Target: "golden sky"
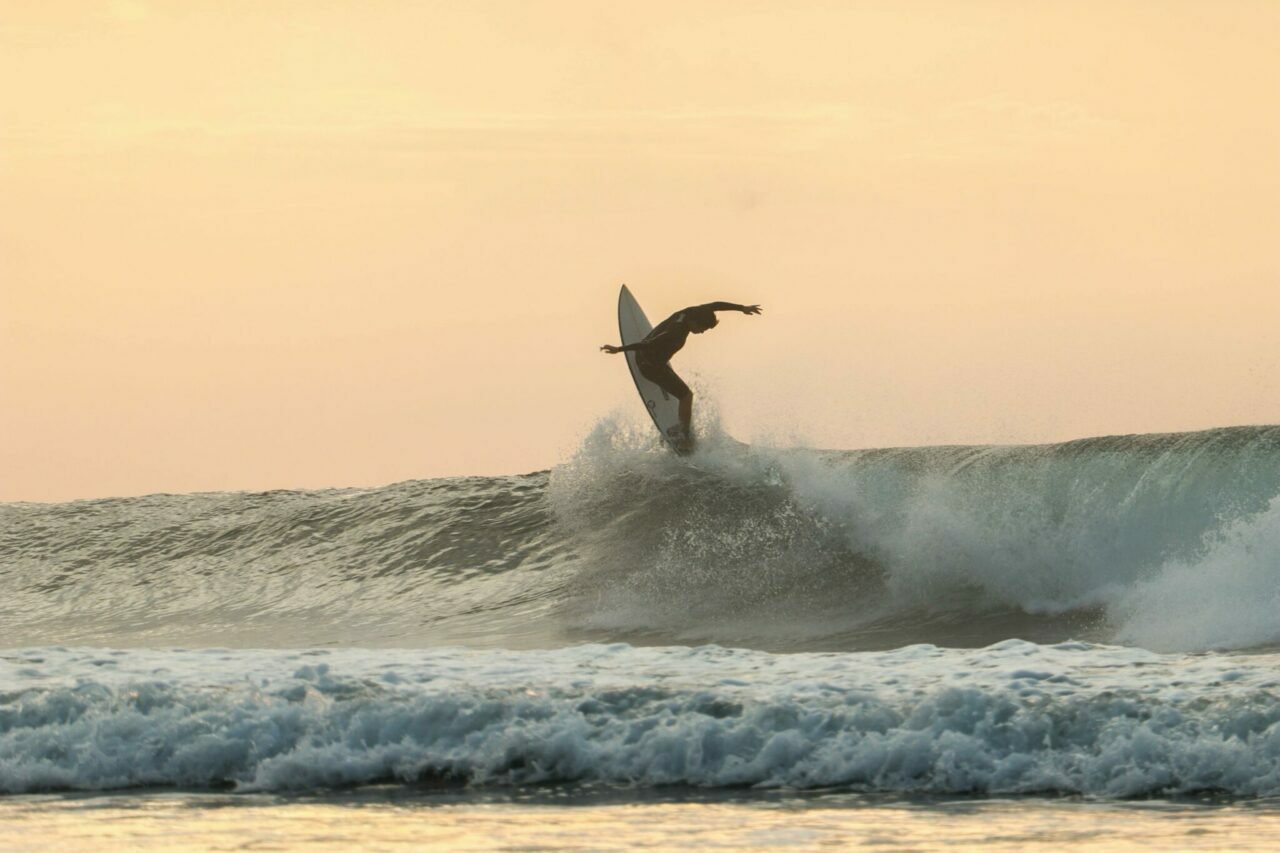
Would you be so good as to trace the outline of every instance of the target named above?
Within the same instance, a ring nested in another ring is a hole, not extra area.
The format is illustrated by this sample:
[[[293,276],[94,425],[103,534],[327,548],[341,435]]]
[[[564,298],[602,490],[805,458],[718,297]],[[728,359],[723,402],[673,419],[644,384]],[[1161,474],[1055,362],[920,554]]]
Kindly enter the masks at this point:
[[[764,304],[762,318],[732,316],[677,356],[674,366],[719,407],[727,429],[743,441],[777,436],[827,447],[1038,441],[1280,420],[1280,2],[1213,2],[477,2],[201,0],[36,3],[0,2],[0,500],[57,500],[144,492],[368,485],[419,477],[529,471],[563,461],[594,422],[617,411],[643,417],[622,360],[595,349],[616,339],[616,288],[628,282],[655,322],[681,306],[717,299]]]

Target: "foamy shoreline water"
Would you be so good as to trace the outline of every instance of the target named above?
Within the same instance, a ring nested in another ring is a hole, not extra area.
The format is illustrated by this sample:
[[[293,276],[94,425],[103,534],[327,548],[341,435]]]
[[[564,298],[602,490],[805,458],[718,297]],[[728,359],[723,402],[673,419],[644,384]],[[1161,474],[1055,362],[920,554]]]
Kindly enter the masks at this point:
[[[548,783],[594,783],[642,789],[671,785],[808,789],[834,787],[871,792],[949,794],[1079,794],[1112,799],[1212,792],[1236,796],[1280,796],[1280,655],[1159,655],[1141,650],[1073,643],[1044,646],[1013,640],[982,649],[953,650],[917,645],[889,652],[786,654],[719,648],[582,646],[540,651],[472,650],[99,650],[40,648],[4,652],[0,661],[0,792],[230,786],[239,791],[312,791],[383,782],[412,785],[464,784],[474,789]]]

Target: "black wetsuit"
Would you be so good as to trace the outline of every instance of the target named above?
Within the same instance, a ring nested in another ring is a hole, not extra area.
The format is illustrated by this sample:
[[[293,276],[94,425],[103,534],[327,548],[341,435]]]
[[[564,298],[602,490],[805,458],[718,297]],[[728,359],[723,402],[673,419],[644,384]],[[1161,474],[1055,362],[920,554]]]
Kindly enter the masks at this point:
[[[637,352],[636,365],[642,375],[659,386],[663,391],[681,400],[690,395],[691,391],[687,385],[674,371],[668,362],[664,360],[658,360],[641,352]]]
[[[636,355],[636,364],[642,375],[676,398],[683,399],[691,394],[689,387],[671,368],[669,361],[686,343],[690,330],[687,323],[688,314],[698,314],[703,326],[710,328],[716,326],[715,310],[741,310],[742,306],[733,303],[717,302],[684,309],[663,321],[639,342],[622,347],[620,351],[634,351]]]

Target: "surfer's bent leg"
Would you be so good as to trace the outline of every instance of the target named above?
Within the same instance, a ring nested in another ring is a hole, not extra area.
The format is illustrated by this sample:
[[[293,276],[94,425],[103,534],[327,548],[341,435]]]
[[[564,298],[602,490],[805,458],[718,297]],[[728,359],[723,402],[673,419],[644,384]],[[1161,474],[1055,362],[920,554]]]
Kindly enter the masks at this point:
[[[657,362],[642,358],[637,358],[636,364],[643,376],[656,384],[679,401],[679,416],[682,428],[688,436],[690,430],[693,393],[687,385],[674,371],[667,361]]]

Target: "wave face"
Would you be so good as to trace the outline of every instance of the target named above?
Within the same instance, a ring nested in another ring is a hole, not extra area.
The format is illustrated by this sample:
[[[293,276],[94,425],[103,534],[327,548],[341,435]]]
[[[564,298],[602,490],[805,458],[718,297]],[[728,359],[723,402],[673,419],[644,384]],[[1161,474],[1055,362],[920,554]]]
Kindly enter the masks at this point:
[[[0,793],[164,786],[230,786],[243,791],[314,790],[369,783],[487,786],[559,783],[652,786],[823,788],[931,794],[1066,793],[1105,797],[1161,796],[1210,791],[1240,796],[1280,795],[1280,710],[1276,655],[1168,656],[1130,648],[1009,641],[981,650],[947,650],[920,645],[884,652],[779,655],[749,650],[592,646],[536,651],[479,650],[135,651],[93,652],[46,649],[0,655],[0,683],[17,686],[13,694],[0,693]]]
[[[1014,636],[1049,644],[1076,638],[1161,651],[1258,648],[1280,643],[1280,427],[1225,428],[1196,433],[1111,437],[1037,446],[825,451],[750,447],[713,433],[689,461],[661,452],[645,429],[607,420],[599,425],[568,464],[526,476],[446,479],[403,483],[377,489],[147,496],[52,505],[0,505],[0,648],[47,643],[128,646],[422,646],[446,643],[509,648],[555,647],[593,641],[650,644],[719,643],[779,651],[883,649],[918,643],[982,647]]]

